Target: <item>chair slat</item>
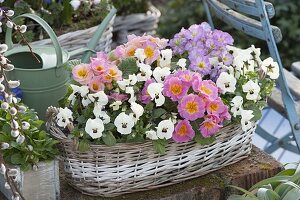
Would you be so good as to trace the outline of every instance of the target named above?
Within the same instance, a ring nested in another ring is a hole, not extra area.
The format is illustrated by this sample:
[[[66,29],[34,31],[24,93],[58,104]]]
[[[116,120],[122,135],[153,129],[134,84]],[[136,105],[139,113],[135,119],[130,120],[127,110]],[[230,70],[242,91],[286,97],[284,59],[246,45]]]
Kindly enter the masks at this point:
[[[287,81],[288,86],[291,92],[296,98],[296,99],[300,99],[300,79],[299,79],[293,74],[291,72],[284,68],[284,71],[285,77]]]
[[[292,63],[291,68],[291,69],[298,78],[300,78],[300,61],[299,61]]]
[[[218,0],[223,3],[232,9],[237,11],[238,12],[242,12],[242,13],[258,17],[260,16],[260,14],[257,8],[257,6],[255,0]],[[268,2],[265,2],[265,6],[269,20],[275,16],[275,10],[272,4]]]
[[[284,105],[282,100],[282,96],[281,91],[277,88],[275,88],[272,93],[272,94],[267,100],[268,105],[272,108],[274,109],[284,117],[287,117]],[[295,102],[295,105],[298,116],[300,116],[300,104],[297,102]]]
[[[253,37],[264,40],[268,40],[265,35],[262,24],[258,21],[249,17],[243,15],[233,10],[224,4],[216,0],[206,0],[206,1],[212,10],[214,10],[216,15],[223,21],[237,29]],[[271,26],[272,30],[275,40],[277,43],[281,41],[282,40],[282,36],[281,32],[279,28],[275,26]]]

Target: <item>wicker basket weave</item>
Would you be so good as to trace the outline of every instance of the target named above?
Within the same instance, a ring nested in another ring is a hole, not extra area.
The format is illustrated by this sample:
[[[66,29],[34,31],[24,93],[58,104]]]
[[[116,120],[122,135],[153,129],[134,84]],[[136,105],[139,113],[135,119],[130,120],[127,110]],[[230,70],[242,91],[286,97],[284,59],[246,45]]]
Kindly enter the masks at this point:
[[[60,42],[61,47],[68,51],[72,51],[87,46],[87,44],[94,34],[98,26],[94,26],[94,27],[89,28],[72,32],[66,33],[58,37],[58,41]],[[113,26],[115,18],[115,16],[110,22],[106,29],[103,33],[96,47],[95,51],[103,51],[107,52],[111,51],[112,38]],[[37,41],[31,43],[33,44],[42,45],[47,45],[51,44],[51,40],[49,39],[45,39]],[[72,57],[72,59],[80,58],[82,54],[77,54],[76,56]]]
[[[242,131],[240,126],[236,125],[229,125],[221,129],[217,136],[217,140],[213,143],[209,145],[202,146],[194,142],[182,143],[178,143],[170,142],[166,148],[166,154],[162,155],[155,152],[150,141],[140,144],[131,144],[119,143],[112,147],[101,145],[91,145],[90,152],[82,153],[74,149],[73,141],[67,138],[64,134],[55,124],[53,118],[56,115],[52,113],[47,123],[47,127],[52,135],[61,141],[62,156],[64,163],[64,169],[68,183],[76,189],[87,195],[98,196],[111,197],[133,192],[147,190],[170,185],[181,181],[190,179],[201,176],[236,162],[248,156],[252,148],[251,141],[255,126],[246,132]]]
[[[140,36],[144,34],[151,35],[155,35],[161,13],[156,7],[150,5],[149,11],[146,13],[131,14],[126,16],[117,16],[115,20],[114,27],[113,31],[114,37],[113,47],[116,47],[118,45],[123,44],[127,42],[127,36],[131,34],[139,35]]]

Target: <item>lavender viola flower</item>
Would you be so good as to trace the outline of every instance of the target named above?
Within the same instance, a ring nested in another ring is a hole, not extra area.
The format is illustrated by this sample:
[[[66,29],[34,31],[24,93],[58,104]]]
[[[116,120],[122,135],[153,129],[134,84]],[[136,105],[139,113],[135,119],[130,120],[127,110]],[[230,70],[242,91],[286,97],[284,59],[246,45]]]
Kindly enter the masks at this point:
[[[200,55],[191,59],[190,57],[191,64],[190,65],[190,69],[194,71],[198,72],[204,76],[209,74],[211,70],[211,65],[209,61],[209,57],[204,55]]]

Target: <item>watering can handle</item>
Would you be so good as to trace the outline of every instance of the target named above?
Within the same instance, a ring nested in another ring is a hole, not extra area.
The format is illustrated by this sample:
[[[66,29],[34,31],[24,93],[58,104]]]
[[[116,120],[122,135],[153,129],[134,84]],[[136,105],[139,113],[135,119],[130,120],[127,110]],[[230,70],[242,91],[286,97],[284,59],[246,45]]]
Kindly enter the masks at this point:
[[[87,49],[94,50],[96,50],[95,49],[100,38],[107,27],[112,19],[115,15],[117,11],[113,6],[109,13],[104,19],[98,27],[90,41],[89,41],[87,45]],[[91,51],[87,51],[82,57],[81,59],[83,63],[87,63],[93,52]]]
[[[23,17],[25,18],[29,18],[33,20],[39,24],[47,33],[49,35],[54,47],[56,54],[57,58],[57,62],[56,66],[61,66],[63,62],[62,53],[62,49],[59,43],[56,35],[52,29],[48,24],[46,24],[48,23],[38,16],[33,14],[24,14],[14,18],[13,21],[14,21],[19,18]],[[12,30],[11,28],[7,28],[6,34],[5,37],[5,42],[7,45],[9,50],[13,48],[12,35]]]

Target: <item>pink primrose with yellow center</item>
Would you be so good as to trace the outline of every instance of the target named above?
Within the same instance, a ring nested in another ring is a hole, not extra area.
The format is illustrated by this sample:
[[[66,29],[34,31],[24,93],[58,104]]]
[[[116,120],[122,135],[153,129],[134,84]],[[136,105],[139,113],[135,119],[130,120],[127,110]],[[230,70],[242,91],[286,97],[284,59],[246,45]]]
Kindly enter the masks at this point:
[[[220,130],[222,126],[220,125],[214,120],[210,118],[207,119],[201,123],[200,128],[201,129],[199,129],[203,137],[206,138],[213,136],[215,134]]]
[[[104,82],[103,84],[102,80],[100,76],[94,76],[90,81],[88,84],[90,90],[94,92],[103,91],[105,87]]]
[[[163,94],[168,97],[171,98],[172,101],[177,101],[184,97],[187,93],[189,88],[188,84],[187,84],[180,79],[181,78],[176,77],[168,76],[164,82],[164,85]]]
[[[178,105],[178,109],[180,116],[184,118],[185,119],[193,121],[204,116],[205,108],[205,103],[204,103],[202,98],[197,95],[191,94],[188,95],[183,97],[180,101]]]
[[[88,64],[82,64],[75,66],[72,70],[72,75],[73,79],[82,85],[84,85],[88,84],[92,77],[94,76],[93,73]]]
[[[192,140],[194,138],[195,134],[194,130],[193,129],[188,120],[180,120],[177,124],[175,128],[175,131],[173,133],[173,137],[172,135],[173,140],[180,143],[184,142],[188,142]]]
[[[199,94],[210,100],[214,100],[218,98],[218,88],[213,81],[209,80],[205,80],[199,81],[200,80],[195,80],[192,85],[193,89],[195,92],[199,92]]]

